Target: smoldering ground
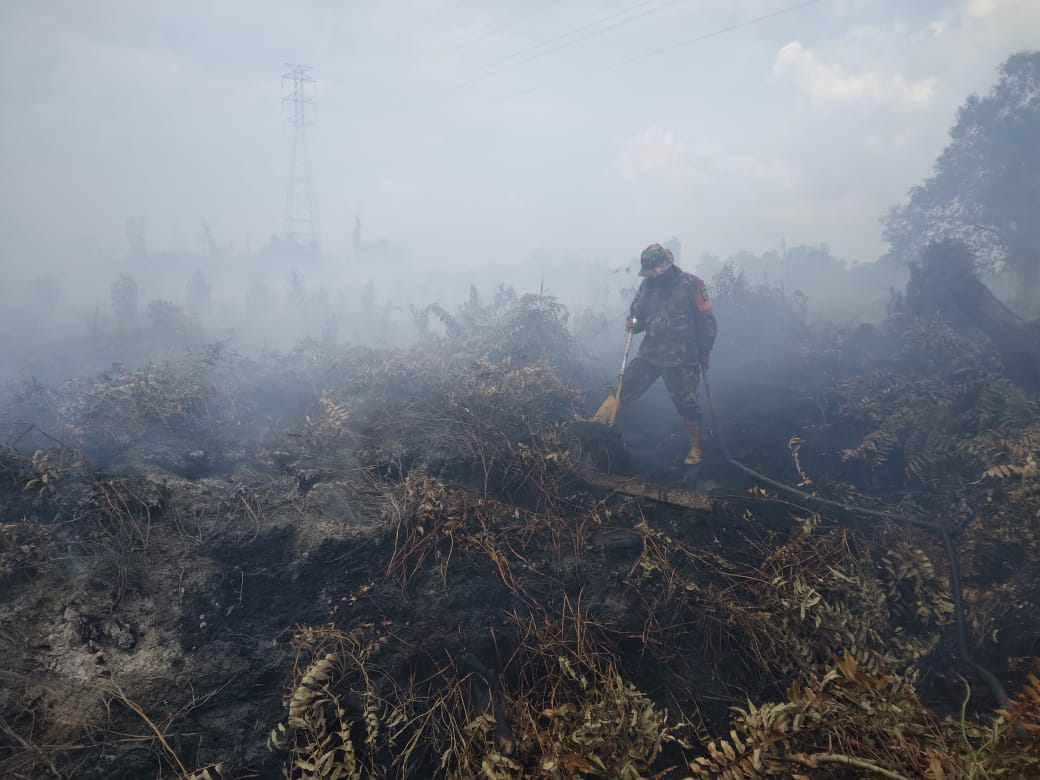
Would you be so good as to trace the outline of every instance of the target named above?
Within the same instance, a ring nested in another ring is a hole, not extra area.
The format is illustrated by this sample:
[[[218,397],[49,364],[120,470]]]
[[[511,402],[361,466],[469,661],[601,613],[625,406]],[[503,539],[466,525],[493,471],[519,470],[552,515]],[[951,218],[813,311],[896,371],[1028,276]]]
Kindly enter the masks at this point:
[[[8,388],[8,420],[25,422],[4,453],[5,652],[14,660],[3,706],[5,767],[28,777],[47,768],[95,776],[303,771],[316,760],[351,771],[473,775],[481,764],[519,775],[546,762],[631,761],[641,772],[676,767],[708,777],[733,761],[785,762],[840,755],[908,774],[936,759],[948,767],[1029,760],[1013,731],[1030,717],[1023,697],[984,752],[965,748],[957,722],[939,722],[932,712],[957,711],[964,689],[954,669],[972,683],[967,729],[999,703],[958,657],[948,569],[937,538],[898,523],[866,522],[792,501],[733,472],[710,441],[703,479],[714,484],[711,512],[683,510],[593,486],[583,479],[568,421],[589,415],[614,382],[629,291],[619,284],[614,299],[576,314],[543,287],[523,294],[507,287],[459,290],[459,303],[409,306],[411,345],[355,344],[312,337],[283,352],[239,353],[233,341],[198,346],[141,339],[155,355],[61,382],[23,381]],[[912,316],[897,297],[885,319],[842,329],[812,319],[805,297],[726,268],[711,281],[721,331],[711,374],[723,432],[736,457],[805,490],[875,507],[905,507],[955,528],[971,652],[1017,692],[1033,649],[1028,632],[1001,629],[1029,623],[1029,601],[1040,587],[1022,556],[1034,542],[1023,517],[1035,510],[1035,389],[1016,383],[977,332],[958,332],[941,318]],[[625,411],[617,427],[636,474],[681,485],[679,419],[659,389]],[[864,750],[864,735],[886,727],[847,703],[849,691],[899,706],[899,728],[920,735],[895,753]],[[780,743],[763,738],[755,719],[788,711],[809,716]],[[623,717],[638,726],[607,738],[583,727]],[[708,737],[734,730],[725,748]],[[805,681],[804,695],[788,691],[792,679]]]

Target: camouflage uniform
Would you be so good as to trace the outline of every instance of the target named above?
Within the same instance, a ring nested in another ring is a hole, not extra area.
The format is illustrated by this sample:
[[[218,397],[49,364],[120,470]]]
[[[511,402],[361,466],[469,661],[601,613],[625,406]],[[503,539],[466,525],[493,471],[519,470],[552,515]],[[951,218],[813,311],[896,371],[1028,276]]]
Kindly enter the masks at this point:
[[[659,376],[663,376],[666,387],[679,413],[687,420],[700,420],[698,388],[701,366],[706,364],[717,333],[717,325],[703,280],[672,265],[660,275],[644,279],[631,305],[631,316],[635,319],[634,333],[646,332],[637,356],[626,369],[620,400],[622,407],[643,394]]]

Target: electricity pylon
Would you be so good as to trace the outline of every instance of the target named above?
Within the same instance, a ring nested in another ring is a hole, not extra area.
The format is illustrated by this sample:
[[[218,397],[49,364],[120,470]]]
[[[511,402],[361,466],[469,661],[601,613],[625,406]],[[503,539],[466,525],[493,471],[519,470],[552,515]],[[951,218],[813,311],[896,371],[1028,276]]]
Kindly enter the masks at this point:
[[[301,246],[318,251],[320,242],[319,223],[314,190],[311,177],[307,131],[308,123],[307,108],[316,104],[306,93],[316,83],[310,72],[311,66],[287,63],[288,72],[282,76],[283,87],[290,81],[292,90],[283,97],[283,104],[290,106],[291,112],[287,118],[293,124],[293,138],[283,231],[285,238],[294,240]]]

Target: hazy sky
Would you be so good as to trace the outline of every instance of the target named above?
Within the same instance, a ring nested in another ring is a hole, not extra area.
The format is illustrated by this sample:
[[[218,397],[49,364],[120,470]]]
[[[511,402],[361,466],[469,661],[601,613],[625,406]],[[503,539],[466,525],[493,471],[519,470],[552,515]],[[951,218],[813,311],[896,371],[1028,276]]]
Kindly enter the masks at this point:
[[[882,251],[878,218],[928,173],[959,105],[970,92],[988,90],[1006,56],[1040,41],[1040,0],[789,0],[358,0],[4,0],[0,13],[0,235],[4,236],[3,263],[29,260],[25,246],[87,258],[125,251],[124,219],[143,214],[152,248],[196,249],[203,217],[220,241],[256,248],[281,229],[291,140],[282,103],[284,62],[312,64],[318,84],[311,152],[324,247],[329,252],[348,252],[354,215],[361,215],[367,235],[404,242],[417,263],[455,269],[478,263],[516,261],[536,248],[612,259],[631,256],[647,243],[678,234],[689,254],[769,249],[781,243],[828,242],[841,257],[869,261]],[[799,4],[805,7],[746,24]]]

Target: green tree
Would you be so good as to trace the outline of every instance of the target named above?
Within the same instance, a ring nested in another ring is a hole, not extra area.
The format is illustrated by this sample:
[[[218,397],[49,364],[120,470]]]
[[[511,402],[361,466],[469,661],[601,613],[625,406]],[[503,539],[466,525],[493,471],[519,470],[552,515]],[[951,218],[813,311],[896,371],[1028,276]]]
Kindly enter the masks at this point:
[[[959,110],[948,144],[935,163],[933,175],[911,190],[908,203],[893,208],[884,219],[884,236],[894,256],[902,260],[917,259],[925,245],[936,240],[957,239],[971,247],[980,268],[1010,274],[1022,296],[1036,291],[1040,280],[1040,93],[1040,50],[1014,54],[999,67],[1000,79],[986,97],[971,95]]]

